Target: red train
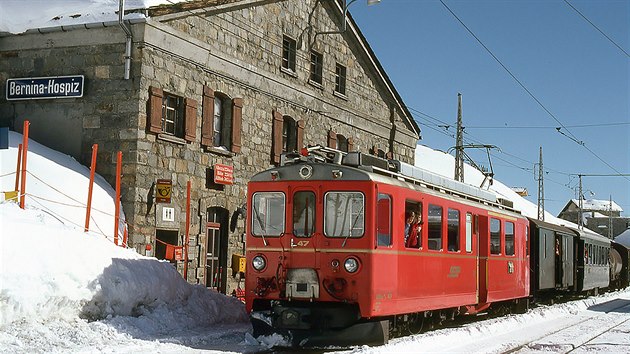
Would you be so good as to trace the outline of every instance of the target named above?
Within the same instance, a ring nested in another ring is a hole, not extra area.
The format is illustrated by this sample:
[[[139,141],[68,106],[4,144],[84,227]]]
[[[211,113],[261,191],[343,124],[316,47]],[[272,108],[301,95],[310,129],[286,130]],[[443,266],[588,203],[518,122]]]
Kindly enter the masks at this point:
[[[301,154],[285,155],[280,166],[255,175],[248,186],[246,305],[253,318],[255,335],[265,333],[264,326],[290,333],[294,343],[313,345],[328,344],[383,343],[391,333],[411,329],[460,314],[472,314],[503,305],[527,309],[530,292],[529,220],[511,208],[509,202],[497,200],[495,194],[444,178],[396,161],[382,159],[356,152],[348,153],[317,147],[307,149]],[[406,220],[411,212],[418,214],[419,219],[407,226]]]

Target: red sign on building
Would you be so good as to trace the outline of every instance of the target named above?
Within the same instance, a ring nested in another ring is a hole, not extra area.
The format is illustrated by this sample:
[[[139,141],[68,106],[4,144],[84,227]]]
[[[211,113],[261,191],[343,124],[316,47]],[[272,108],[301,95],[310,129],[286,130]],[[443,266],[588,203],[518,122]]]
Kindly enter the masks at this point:
[[[219,184],[230,185],[234,183],[233,170],[233,166],[226,165],[220,164],[214,164],[214,183]]]

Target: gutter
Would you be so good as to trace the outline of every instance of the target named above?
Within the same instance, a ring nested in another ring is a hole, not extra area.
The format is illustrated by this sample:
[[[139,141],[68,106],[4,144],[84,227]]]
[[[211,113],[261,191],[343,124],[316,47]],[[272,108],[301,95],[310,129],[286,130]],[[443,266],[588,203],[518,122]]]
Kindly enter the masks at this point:
[[[130,78],[131,60],[132,35],[131,30],[128,25],[123,22],[124,10],[124,6],[125,0],[119,0],[119,19],[118,21],[119,25],[126,35],[126,40],[125,59],[125,64],[124,79],[127,80]]]

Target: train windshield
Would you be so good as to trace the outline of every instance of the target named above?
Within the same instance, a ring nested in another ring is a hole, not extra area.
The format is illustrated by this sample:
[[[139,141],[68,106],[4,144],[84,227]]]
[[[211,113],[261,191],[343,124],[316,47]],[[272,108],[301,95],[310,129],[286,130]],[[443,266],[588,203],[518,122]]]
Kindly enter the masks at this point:
[[[309,237],[313,234],[315,226],[315,193],[308,191],[301,191],[295,193],[293,197],[293,234],[297,237]]]
[[[324,206],[324,235],[330,237],[361,237],[364,233],[364,207],[365,203],[363,194],[359,192],[329,192],[325,195]]]
[[[284,233],[285,227],[285,195],[280,192],[258,192],[253,195],[252,202],[252,234],[259,236],[280,236]]]

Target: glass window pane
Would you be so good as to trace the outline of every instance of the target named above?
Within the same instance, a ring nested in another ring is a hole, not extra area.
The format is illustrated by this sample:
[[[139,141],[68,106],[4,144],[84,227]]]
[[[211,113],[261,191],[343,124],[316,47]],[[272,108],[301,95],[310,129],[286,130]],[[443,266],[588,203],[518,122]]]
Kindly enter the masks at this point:
[[[514,243],[514,223],[510,222],[506,222],[505,225],[505,254],[508,255],[513,255],[515,254]]]
[[[472,252],[472,214],[468,213],[466,215],[466,252]]]
[[[362,193],[358,192],[329,192],[325,195],[324,208],[324,234],[329,237],[361,237],[364,233],[364,197]]]
[[[293,234],[298,237],[309,237],[313,234],[315,226],[315,194],[312,192],[302,191],[294,194],[293,203]]]
[[[448,251],[453,251],[455,252],[460,250],[460,228],[459,211],[454,209],[448,209],[447,239]]]
[[[442,207],[430,204],[428,210],[428,248],[432,250],[442,250]]]
[[[391,200],[390,196],[383,194],[379,194],[378,198],[377,207],[377,245],[382,246],[389,246],[392,244],[391,227]]]
[[[279,236],[283,234],[285,229],[285,197],[283,193],[279,192],[261,192],[253,194],[252,207],[252,235],[275,236]]]
[[[501,254],[501,236],[500,238],[501,230],[501,224],[500,220],[491,218],[490,223],[490,253],[496,255]]]

